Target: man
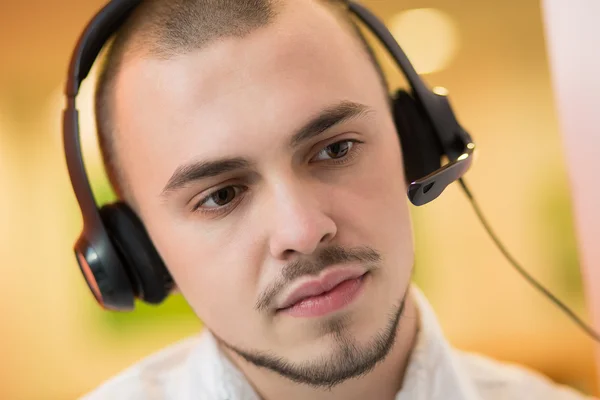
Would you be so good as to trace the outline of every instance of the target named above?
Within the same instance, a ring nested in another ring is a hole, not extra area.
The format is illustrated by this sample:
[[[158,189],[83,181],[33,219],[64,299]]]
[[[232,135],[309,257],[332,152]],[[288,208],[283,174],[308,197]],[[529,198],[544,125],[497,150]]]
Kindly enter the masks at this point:
[[[98,129],[107,170],[117,193],[139,215],[178,288],[207,328],[202,334],[169,348],[141,362],[89,395],[89,399],[366,399],[581,399],[581,395],[528,371],[450,349],[426,300],[410,283],[414,260],[413,241],[400,143],[390,108],[385,82],[338,2],[319,0],[148,0],[136,9],[114,41],[97,92]]]

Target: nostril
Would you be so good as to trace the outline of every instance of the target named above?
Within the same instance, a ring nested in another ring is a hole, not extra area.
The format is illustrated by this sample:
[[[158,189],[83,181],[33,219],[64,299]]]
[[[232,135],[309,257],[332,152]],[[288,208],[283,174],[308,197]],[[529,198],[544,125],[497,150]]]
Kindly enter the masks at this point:
[[[294,253],[296,253],[295,251],[291,249],[288,249],[284,251],[282,255],[283,255],[283,257],[287,259],[288,257],[292,257]]]
[[[321,238],[320,243],[324,243],[328,242],[332,239],[333,235],[331,233],[327,233]]]

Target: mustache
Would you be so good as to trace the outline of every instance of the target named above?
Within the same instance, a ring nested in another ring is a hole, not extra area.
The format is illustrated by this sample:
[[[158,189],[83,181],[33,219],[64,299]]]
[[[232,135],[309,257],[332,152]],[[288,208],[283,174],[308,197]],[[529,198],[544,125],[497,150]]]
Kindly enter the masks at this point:
[[[269,286],[259,297],[255,305],[255,309],[260,312],[268,310],[278,294],[282,292],[285,288],[300,277],[309,276],[318,276],[323,270],[332,265],[353,262],[359,262],[367,265],[368,270],[377,269],[382,258],[379,252],[367,246],[356,247],[347,249],[338,245],[333,245],[319,251],[314,261],[303,259],[297,259],[285,265],[281,272],[281,277]]]

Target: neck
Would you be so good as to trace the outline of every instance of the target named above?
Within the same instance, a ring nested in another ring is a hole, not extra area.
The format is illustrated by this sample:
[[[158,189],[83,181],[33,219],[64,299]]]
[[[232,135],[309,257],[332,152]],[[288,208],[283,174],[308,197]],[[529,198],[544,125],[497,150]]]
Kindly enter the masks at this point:
[[[416,343],[419,322],[418,313],[412,294],[409,294],[406,299],[405,308],[399,324],[395,343],[385,359],[368,373],[362,376],[348,380],[330,389],[316,388],[306,385],[297,384],[270,371],[258,368],[244,361],[227,349],[220,348],[243,373],[263,400],[272,400],[284,398],[291,400],[309,399],[320,400],[326,400],[343,398],[347,400],[373,398],[384,400],[393,400],[401,389],[412,350]]]

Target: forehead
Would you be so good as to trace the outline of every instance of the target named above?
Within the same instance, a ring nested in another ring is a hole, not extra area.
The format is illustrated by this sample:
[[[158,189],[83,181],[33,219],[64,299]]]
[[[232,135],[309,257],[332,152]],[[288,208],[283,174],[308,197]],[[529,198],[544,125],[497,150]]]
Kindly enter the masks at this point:
[[[164,183],[179,164],[204,158],[245,156],[240,151],[252,151],[251,142],[257,148],[289,139],[293,130],[323,108],[343,100],[372,105],[383,98],[376,72],[357,39],[353,37],[347,28],[343,28],[330,11],[311,1],[287,2],[272,24],[257,30],[245,37],[223,39],[203,49],[167,60],[136,58],[126,59],[115,88],[115,115],[118,132],[116,143],[125,170],[135,191],[136,172],[142,174],[140,159],[152,159],[152,163],[144,165],[143,172]]]

